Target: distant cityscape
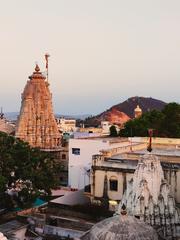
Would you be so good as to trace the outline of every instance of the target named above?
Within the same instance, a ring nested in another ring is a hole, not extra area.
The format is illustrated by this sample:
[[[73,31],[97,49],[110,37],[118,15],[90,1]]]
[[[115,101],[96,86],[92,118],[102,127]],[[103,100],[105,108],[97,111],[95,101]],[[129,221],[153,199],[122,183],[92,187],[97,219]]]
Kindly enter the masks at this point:
[[[55,116],[56,117],[60,117],[69,118],[67,119],[71,118],[75,119],[79,119],[83,120],[93,115],[89,114],[77,115],[61,115],[56,113]],[[5,112],[4,114],[7,119],[12,121],[13,119],[13,121],[17,120],[17,118],[19,114],[19,112]]]

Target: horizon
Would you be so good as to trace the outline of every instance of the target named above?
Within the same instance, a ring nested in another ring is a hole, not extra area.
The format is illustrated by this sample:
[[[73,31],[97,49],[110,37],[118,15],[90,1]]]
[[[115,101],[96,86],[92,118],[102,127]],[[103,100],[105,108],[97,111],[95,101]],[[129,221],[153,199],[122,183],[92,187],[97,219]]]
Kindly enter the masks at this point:
[[[112,105],[110,105],[106,107],[103,109],[102,109],[98,112],[90,113],[92,112],[87,113],[89,112],[78,112],[74,113],[62,112],[58,112],[54,110],[54,103],[53,106],[54,113],[55,115],[68,116],[76,116],[81,115],[81,116],[85,115],[94,116],[100,114],[105,111],[110,109],[110,108],[123,102],[128,100],[130,98],[137,97],[150,98],[158,100],[166,103],[166,104],[174,102],[180,104],[180,102],[178,101],[171,101],[167,102],[161,99],[155,98],[151,96],[137,96],[133,95],[135,96],[130,96],[125,99],[124,98],[121,102],[117,102]],[[19,113],[20,111],[20,107],[19,110],[11,111],[7,111],[2,107],[4,106],[0,106],[5,114],[14,113]]]
[[[117,0],[111,2],[107,0],[93,0],[89,2],[82,0],[61,0],[47,1],[40,0],[22,1],[24,0],[1,1],[0,17],[0,24],[2,33],[0,49],[1,53],[0,63],[2,69],[0,73],[1,84],[0,103],[5,112],[20,112],[21,96],[27,80],[34,70],[35,62],[38,61],[41,71],[45,71],[45,62],[44,55],[47,51],[51,56],[49,60],[49,80],[54,112],[63,115],[75,115],[88,114],[95,115],[133,96],[147,96],[167,102],[179,102],[180,74],[179,68],[180,62],[180,31],[178,31],[180,23],[180,2],[176,0],[172,2],[165,0],[153,0],[149,2],[129,0],[125,2]]]
[[[128,100],[128,99],[136,97],[141,98],[141,97],[144,98],[151,98],[155,100],[161,101],[167,104],[172,103],[174,102],[179,104],[179,102],[178,101],[166,102],[165,102],[161,99],[157,99],[152,97],[142,96],[131,96],[133,97],[129,97],[123,101],[115,104],[111,106],[110,107],[103,110],[102,108],[101,112],[99,112],[94,114],[90,113],[81,113],[73,114],[63,113],[55,112],[54,110],[54,115],[58,115],[62,117],[76,117],[81,116],[79,117],[87,116],[85,117],[90,116],[95,116],[102,113],[102,112],[106,111],[119,104],[123,103],[123,102]],[[7,114],[19,114],[20,111],[13,111],[7,112],[2,109],[4,114],[6,115]]]

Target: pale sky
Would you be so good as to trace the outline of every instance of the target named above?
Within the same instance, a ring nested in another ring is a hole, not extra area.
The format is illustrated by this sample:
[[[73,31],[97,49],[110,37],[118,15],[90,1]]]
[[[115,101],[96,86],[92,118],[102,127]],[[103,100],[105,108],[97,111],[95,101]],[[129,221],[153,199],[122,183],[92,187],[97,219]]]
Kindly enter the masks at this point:
[[[167,102],[174,101],[179,102],[180,84],[180,0],[53,0],[0,0],[0,80],[0,106],[3,106],[5,112],[12,111],[20,111],[21,95],[29,75],[33,72],[36,60],[43,72],[45,68],[44,53],[48,52],[51,56],[49,64],[50,88],[53,95],[53,104],[56,113],[66,114],[99,113],[131,96],[150,96]]]

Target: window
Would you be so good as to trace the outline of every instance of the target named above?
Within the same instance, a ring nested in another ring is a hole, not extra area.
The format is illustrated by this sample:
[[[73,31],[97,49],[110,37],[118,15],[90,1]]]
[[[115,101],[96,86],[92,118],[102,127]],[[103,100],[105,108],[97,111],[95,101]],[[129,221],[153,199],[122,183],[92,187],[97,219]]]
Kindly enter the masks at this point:
[[[62,159],[66,159],[66,154],[62,154]]]
[[[76,155],[80,155],[80,148],[72,148],[72,154]]]
[[[118,191],[118,181],[115,177],[111,177],[109,181],[110,191]]]

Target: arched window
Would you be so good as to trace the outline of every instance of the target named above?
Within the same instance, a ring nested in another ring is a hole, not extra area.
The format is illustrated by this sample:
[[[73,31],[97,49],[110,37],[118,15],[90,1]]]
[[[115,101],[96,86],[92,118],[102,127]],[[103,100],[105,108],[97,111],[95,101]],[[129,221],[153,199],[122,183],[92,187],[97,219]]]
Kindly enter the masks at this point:
[[[118,182],[117,178],[113,176],[114,177],[110,177],[109,184],[110,191],[118,191]]]

